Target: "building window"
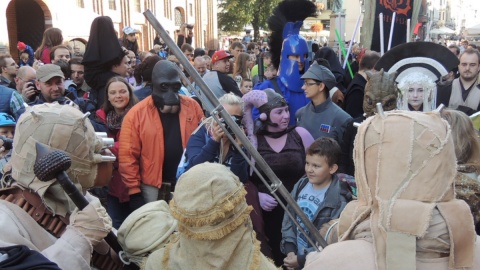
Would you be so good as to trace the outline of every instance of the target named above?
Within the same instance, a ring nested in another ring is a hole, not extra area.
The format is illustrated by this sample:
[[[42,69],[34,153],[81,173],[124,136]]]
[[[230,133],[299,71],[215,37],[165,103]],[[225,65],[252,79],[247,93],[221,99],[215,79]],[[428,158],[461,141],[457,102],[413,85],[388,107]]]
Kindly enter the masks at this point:
[[[174,15],[174,19],[176,27],[177,26],[181,26],[185,20],[184,20],[182,11],[178,8],[175,8]]]
[[[170,1],[168,0],[164,0],[164,16],[168,19],[170,19],[170,15],[169,17],[170,11],[169,13],[170,9],[170,3],[169,5]]]
[[[141,4],[140,2],[142,1],[138,0],[135,0],[135,11],[139,13],[141,12]]]
[[[193,15],[193,5],[191,2],[189,5],[189,10],[190,12],[189,11],[191,18]]]
[[[84,8],[84,1],[82,0],[77,0],[77,6],[81,8]]]
[[[109,8],[110,10],[114,10],[118,9],[116,7],[116,0],[109,0]]]

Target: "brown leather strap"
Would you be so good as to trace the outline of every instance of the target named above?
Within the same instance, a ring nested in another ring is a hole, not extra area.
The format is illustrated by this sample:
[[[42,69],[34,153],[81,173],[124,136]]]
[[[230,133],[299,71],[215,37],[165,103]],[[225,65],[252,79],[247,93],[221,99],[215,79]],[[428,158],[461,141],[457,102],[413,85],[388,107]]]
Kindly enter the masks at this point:
[[[68,218],[57,215],[54,216],[51,211],[48,210],[42,202],[40,197],[35,193],[20,188],[15,186],[0,191],[0,199],[15,204],[21,208],[26,212],[41,226],[46,230],[53,235],[58,238],[63,234],[68,224]]]
[[[51,211],[47,209],[38,195],[28,190],[25,190],[17,186],[14,186],[9,188],[0,190],[0,200],[5,200],[18,206],[31,216],[37,223],[55,237],[58,238],[64,233],[69,222],[68,217],[62,217],[58,215],[53,215]],[[123,267],[120,261],[114,251],[110,249],[106,254],[101,254],[95,251],[93,252],[91,264],[99,269],[106,270],[117,270],[128,269]]]

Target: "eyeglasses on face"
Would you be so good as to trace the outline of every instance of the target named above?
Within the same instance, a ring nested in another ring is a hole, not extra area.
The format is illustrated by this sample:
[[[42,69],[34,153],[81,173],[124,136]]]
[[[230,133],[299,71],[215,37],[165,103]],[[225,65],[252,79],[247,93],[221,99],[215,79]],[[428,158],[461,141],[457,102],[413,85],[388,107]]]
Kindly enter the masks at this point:
[[[315,82],[311,83],[304,81],[303,85],[308,86],[317,85],[320,83]]]

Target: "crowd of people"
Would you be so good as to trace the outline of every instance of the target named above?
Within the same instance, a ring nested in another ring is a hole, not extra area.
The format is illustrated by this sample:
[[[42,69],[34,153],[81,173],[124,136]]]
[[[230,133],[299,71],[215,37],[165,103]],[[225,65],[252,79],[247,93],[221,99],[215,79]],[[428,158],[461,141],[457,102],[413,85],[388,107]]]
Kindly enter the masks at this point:
[[[209,88],[205,90],[186,70],[179,59],[158,35],[150,51],[141,51],[137,41],[137,29],[126,26],[119,39],[109,16],[101,16],[94,19],[84,53],[66,46],[59,28],[46,29],[38,49],[18,41],[19,60],[7,54],[0,56],[0,145],[0,223],[5,230],[0,239],[0,268],[19,265],[26,269],[36,264],[43,269],[120,269],[133,266],[145,269],[274,269],[386,269],[394,266],[401,269],[447,269],[451,267],[474,270],[480,267],[479,239],[480,227],[480,140],[469,116],[480,111],[480,52],[467,44],[445,46],[426,42],[416,42],[400,45],[383,55],[355,45],[351,56],[352,76],[343,68],[333,48],[319,46],[310,59],[306,40],[300,35],[301,19],[278,22],[292,9],[285,0],[275,10],[269,25],[272,34],[255,42],[251,36],[231,43],[228,50],[209,51],[192,45],[193,31],[190,25],[181,25],[176,45]],[[330,245],[319,253],[301,213],[262,179],[267,175],[254,173],[248,162],[248,149],[223,119],[217,120],[200,96],[203,91],[211,91],[278,178],[293,200]],[[36,149],[38,144],[67,152],[72,166],[62,169],[89,201],[88,206],[80,209],[55,180],[44,181],[33,171],[39,159]],[[122,252],[103,240],[111,230],[117,233]],[[306,16],[317,10],[309,0],[295,5]],[[113,144],[103,143],[102,136],[113,139]],[[25,254],[20,260],[14,254]]]

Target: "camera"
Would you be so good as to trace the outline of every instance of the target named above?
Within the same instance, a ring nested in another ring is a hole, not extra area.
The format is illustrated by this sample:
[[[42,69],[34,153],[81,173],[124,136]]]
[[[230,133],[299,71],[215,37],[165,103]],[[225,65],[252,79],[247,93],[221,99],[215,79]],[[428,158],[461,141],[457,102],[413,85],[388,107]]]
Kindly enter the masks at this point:
[[[192,24],[188,24],[187,23],[186,28],[191,29],[195,28],[194,27],[194,25]]]
[[[232,115],[231,117],[237,125],[238,125],[241,129],[243,125],[242,122],[242,118],[244,118],[240,116],[236,116]],[[231,128],[229,127],[231,126],[226,125],[226,129],[231,136],[235,139],[236,138],[235,134]],[[224,119],[221,119],[221,122],[225,125],[224,121],[225,123]]]
[[[36,87],[35,80],[32,80],[28,81],[29,85],[27,86],[32,86],[35,92],[37,92],[37,93],[41,91]]]

